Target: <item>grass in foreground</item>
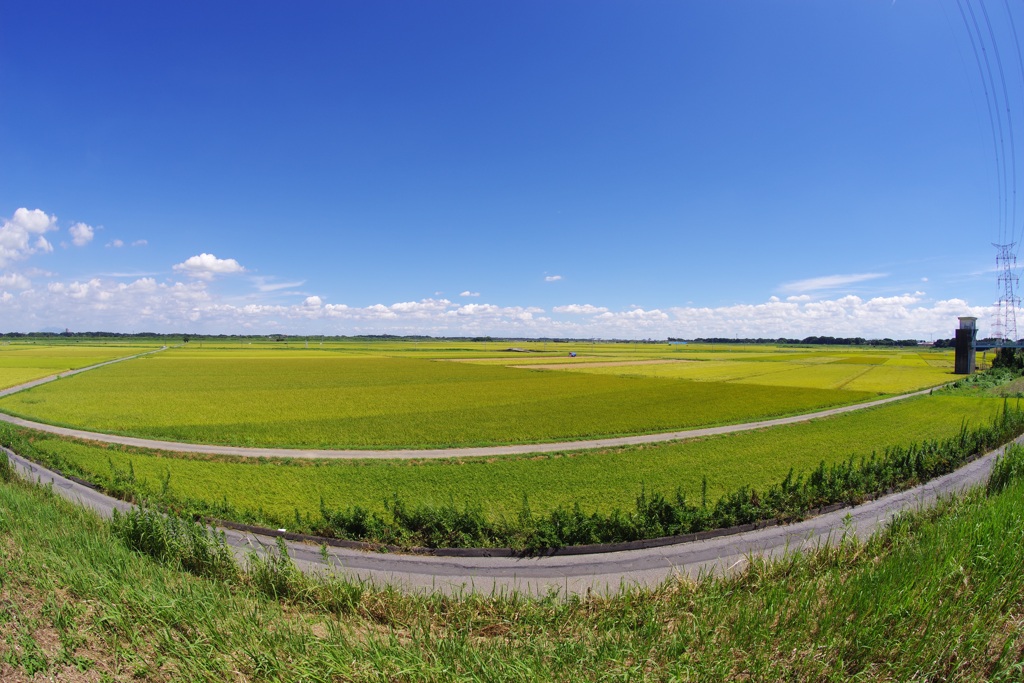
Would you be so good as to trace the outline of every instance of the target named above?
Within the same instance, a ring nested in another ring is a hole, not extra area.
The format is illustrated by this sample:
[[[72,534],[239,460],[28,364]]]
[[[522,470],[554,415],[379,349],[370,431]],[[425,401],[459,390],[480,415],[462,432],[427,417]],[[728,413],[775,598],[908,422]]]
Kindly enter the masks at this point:
[[[1024,661],[1024,486],[1019,462],[988,497],[978,491],[928,511],[901,517],[891,528],[863,544],[848,539],[839,545],[772,564],[756,561],[732,579],[673,580],[653,590],[629,588],[614,596],[528,598],[516,595],[405,596],[388,589],[336,580],[321,582],[301,577],[286,560],[259,564],[224,581],[202,578],[175,570],[173,557],[162,564],[128,549],[104,522],[38,488],[19,483],[0,483],[0,678],[14,683],[35,676],[85,680],[156,681],[290,680],[471,681],[504,680],[924,680],[987,681],[1020,680]]]

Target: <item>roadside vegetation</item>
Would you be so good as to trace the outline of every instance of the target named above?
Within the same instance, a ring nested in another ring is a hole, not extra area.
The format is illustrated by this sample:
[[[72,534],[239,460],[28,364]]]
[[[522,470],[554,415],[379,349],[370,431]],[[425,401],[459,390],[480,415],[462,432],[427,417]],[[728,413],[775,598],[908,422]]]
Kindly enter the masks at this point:
[[[1024,451],[1013,447],[996,470],[986,494],[982,488],[923,512],[904,515],[865,543],[846,537],[833,546],[770,563],[755,559],[742,572],[723,578],[675,579],[652,590],[628,587],[613,595],[527,597],[520,595],[404,595],[382,586],[303,576],[286,556],[250,557],[245,566],[223,564],[221,541],[196,526],[143,511],[108,523],[55,497],[48,489],[10,479],[10,470],[0,466],[0,678],[15,683],[34,679],[132,681],[304,680],[455,681],[523,680],[909,680],[1020,681],[1024,656]],[[140,539],[157,537],[180,540],[155,544]]]

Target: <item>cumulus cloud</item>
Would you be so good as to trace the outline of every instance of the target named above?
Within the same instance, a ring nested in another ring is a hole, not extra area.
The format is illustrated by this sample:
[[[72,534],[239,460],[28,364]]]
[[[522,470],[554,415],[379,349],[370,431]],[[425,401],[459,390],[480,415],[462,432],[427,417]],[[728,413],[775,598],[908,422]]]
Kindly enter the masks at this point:
[[[109,248],[122,248],[125,243],[120,239],[113,239],[112,241],[108,242],[105,246]]]
[[[212,254],[202,253],[173,266],[174,270],[195,278],[205,280],[210,280],[219,275],[243,273],[247,271],[234,259],[221,259]]]
[[[474,292],[467,290],[462,292],[461,292],[459,296],[462,297],[477,297],[481,296],[479,292]]]
[[[546,276],[545,279],[546,282],[552,282],[559,281],[563,279],[563,276],[559,275],[552,275],[550,276]]]
[[[887,277],[886,273],[864,273],[862,274],[832,275],[812,278],[785,283],[778,287],[782,292],[791,292],[802,293],[839,288],[870,280]]]
[[[552,312],[557,313],[575,314],[582,315],[598,314],[608,312],[609,309],[605,307],[599,307],[588,304],[578,305],[580,304],[571,304],[569,305],[552,307]]]
[[[962,315],[974,315],[987,321],[995,309],[989,306],[972,306],[960,298],[930,303],[924,301],[922,292],[866,299],[852,295],[830,300],[770,302],[759,304],[745,304],[715,308],[682,307],[669,309],[678,332],[672,336],[693,337],[723,336],[728,337],[777,337],[800,338],[814,335],[905,338],[949,337],[956,326],[956,317]]]
[[[94,228],[84,223],[79,222],[73,225],[69,228],[69,232],[72,238],[72,243],[79,247],[84,246],[93,240],[94,236]]]
[[[283,331],[312,334],[428,334],[438,336],[484,336],[605,338],[728,337],[801,338],[812,335],[880,337],[928,339],[951,336],[960,315],[978,316],[983,336],[987,335],[997,313],[994,306],[973,306],[960,299],[931,301],[922,291],[867,298],[851,295],[824,299],[801,295],[783,299],[772,297],[760,303],[713,307],[685,306],[652,308],[636,305],[619,310],[590,303],[555,306],[549,311],[536,306],[502,306],[484,301],[454,302],[441,297],[364,305],[332,302],[319,295],[305,295],[288,304],[270,301],[240,301],[218,294],[209,277],[190,277],[184,282],[161,281],[141,274],[130,282],[106,276],[34,285],[31,278],[19,273],[0,273],[0,316],[8,329],[28,331],[51,327],[127,331],[230,333],[248,331]]]
[[[148,245],[148,241],[144,239],[140,239],[132,242],[131,245],[133,247],[139,247],[146,246]]]
[[[24,290],[31,288],[31,283],[29,279],[23,275],[18,273],[11,273],[7,274],[0,274],[0,288]]]
[[[42,235],[58,229],[56,216],[51,216],[38,209],[18,208],[10,219],[5,219],[0,227],[0,267],[4,267],[12,262],[24,259],[37,252],[53,252],[52,244]]]

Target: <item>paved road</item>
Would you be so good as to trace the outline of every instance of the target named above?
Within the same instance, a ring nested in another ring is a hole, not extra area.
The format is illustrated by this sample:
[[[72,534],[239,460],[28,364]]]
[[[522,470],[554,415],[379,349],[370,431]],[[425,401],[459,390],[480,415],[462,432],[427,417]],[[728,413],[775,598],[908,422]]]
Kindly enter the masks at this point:
[[[545,594],[553,590],[568,594],[615,591],[630,585],[652,586],[676,575],[695,577],[703,573],[719,573],[742,568],[752,554],[773,557],[838,540],[845,532],[864,538],[901,511],[931,504],[938,496],[958,492],[985,482],[1000,448],[952,473],[915,488],[851,508],[845,508],[791,525],[770,527],[724,537],[645,549],[603,553],[526,558],[492,557],[457,558],[379,553],[328,547],[326,563],[319,546],[288,541],[289,552],[303,571],[318,573],[334,572],[349,578],[394,586],[407,591],[442,591],[447,593],[520,591],[531,594]],[[108,517],[114,508],[125,510],[131,506],[63,477],[6,450],[21,475],[51,486],[56,493]],[[248,551],[273,552],[276,539],[225,529],[228,540],[242,557]]]
[[[798,423],[864,409],[927,394],[932,390],[927,390],[795,416],[738,424],[653,434],[579,441],[485,447],[433,449],[401,449],[379,450],[258,448],[176,442],[115,435],[61,427],[36,422],[0,413],[0,420],[19,426],[68,437],[167,451],[253,457],[278,457],[320,459],[435,459],[457,457],[484,457],[618,447],[629,445],[645,444],[718,435]],[[36,381],[0,392],[1,396],[32,387],[55,378]],[[62,374],[66,376],[110,363],[106,363]]]

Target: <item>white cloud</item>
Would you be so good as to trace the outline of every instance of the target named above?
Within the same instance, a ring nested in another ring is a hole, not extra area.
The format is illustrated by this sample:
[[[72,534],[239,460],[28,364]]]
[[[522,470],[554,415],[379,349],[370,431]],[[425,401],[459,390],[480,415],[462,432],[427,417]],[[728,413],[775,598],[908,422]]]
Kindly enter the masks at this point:
[[[72,237],[72,243],[79,247],[84,246],[93,240],[94,236],[94,230],[91,226],[80,222],[73,225],[69,228],[69,232]]]
[[[358,305],[327,301],[322,295],[310,295],[287,305],[270,300],[238,300],[218,294],[211,279],[202,277],[181,282],[163,282],[141,274],[131,281],[105,276],[68,281],[51,280],[45,284],[32,286],[33,276],[3,272],[0,276],[0,316],[7,329],[29,331],[53,327],[87,330],[230,333],[272,331],[314,334],[428,334],[438,336],[494,336],[602,338],[731,337],[800,338],[815,335],[909,338],[927,339],[952,336],[959,315],[979,316],[982,337],[989,334],[996,310],[991,306],[972,306],[962,300],[930,301],[922,291],[867,298],[851,295],[826,299],[801,295],[782,300],[775,296],[761,303],[711,307],[692,306],[648,308],[638,305],[618,310],[589,303],[558,306],[549,310],[532,306],[502,306],[482,301],[460,303],[441,298]]]
[[[644,327],[649,327],[651,323],[669,320],[669,315],[658,309],[653,309],[649,311],[642,308],[632,308],[627,311],[616,312],[608,311],[597,316],[596,320],[607,322],[624,322],[631,325],[638,325]]]
[[[181,263],[173,266],[174,270],[199,279],[210,280],[217,275],[233,274],[247,272],[235,259],[221,259],[211,254],[203,253],[192,257]]]
[[[563,279],[563,276],[559,275],[552,275],[550,276],[546,276],[545,279],[546,282],[552,282],[559,281]]]
[[[31,288],[31,283],[29,279],[23,275],[18,273],[10,273],[8,274],[0,274],[0,288],[8,288],[12,289],[25,290]]]
[[[864,299],[852,295],[830,300],[771,302],[712,308],[687,307],[670,309],[677,332],[671,336],[690,337],[777,337],[800,338],[815,335],[876,338],[908,338],[951,337],[956,324],[956,317],[962,315],[975,315],[986,321],[995,309],[989,306],[970,306],[965,300],[953,299],[926,304],[920,291],[910,294]]]
[[[57,275],[55,273],[38,268],[34,267],[30,267],[23,271],[26,276],[30,278],[39,277],[45,277],[47,278],[54,277]]]
[[[481,293],[477,292],[474,292],[466,290],[466,291],[461,292],[459,296],[462,297],[479,297]]]
[[[599,307],[588,304],[578,305],[580,304],[571,304],[569,305],[552,307],[552,312],[557,313],[577,314],[582,315],[598,314],[608,312],[609,309],[605,307]]]
[[[888,277],[883,273],[865,273],[861,274],[832,275],[806,279],[782,284],[778,288],[784,292],[791,292],[802,293],[839,288],[874,279]]]
[[[109,248],[122,248],[125,243],[120,239],[113,239],[112,241],[107,243],[105,246]]]
[[[255,275],[252,279],[256,285],[256,289],[260,292],[272,292],[287,289],[297,288],[305,284],[305,281],[281,282],[272,282],[270,278]]]
[[[58,229],[56,216],[51,216],[38,209],[18,208],[10,219],[4,220],[0,228],[0,267],[4,267],[13,261],[22,260],[37,252],[53,252],[53,247],[42,234]]]
[[[132,242],[131,245],[133,247],[138,247],[147,246],[149,242],[145,239],[140,239]]]

